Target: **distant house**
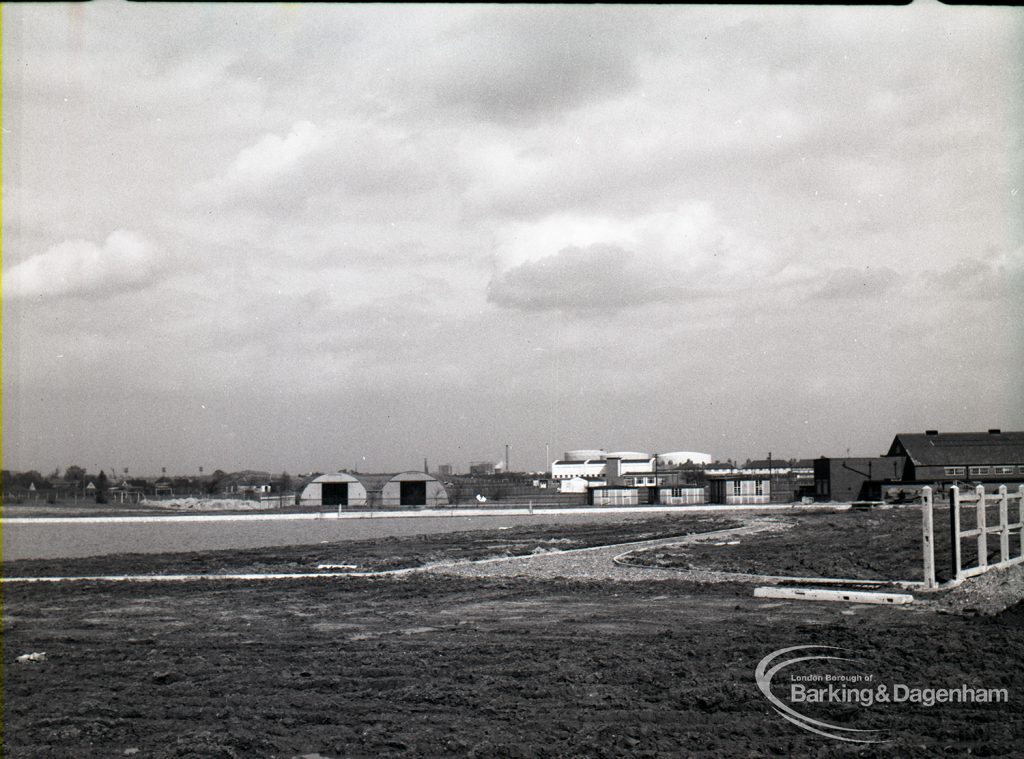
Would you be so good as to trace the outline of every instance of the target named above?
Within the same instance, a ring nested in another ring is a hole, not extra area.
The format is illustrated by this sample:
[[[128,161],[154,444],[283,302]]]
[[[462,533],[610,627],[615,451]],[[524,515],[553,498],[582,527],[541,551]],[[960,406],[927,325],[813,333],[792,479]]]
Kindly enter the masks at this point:
[[[272,490],[271,483],[272,477],[268,472],[246,470],[225,475],[217,483],[216,488],[217,494],[239,497],[245,499],[259,499],[261,495],[269,494]]]
[[[141,502],[144,498],[144,488],[140,486],[131,484],[125,480],[107,490],[107,497],[110,503],[118,503],[120,504],[129,503],[133,504]]]
[[[894,439],[886,456],[905,459],[903,478],[906,481],[950,486],[958,482],[1003,483],[1018,483],[1024,481],[1024,432],[1003,432],[998,429],[991,429],[985,432],[947,433],[930,430],[923,433],[900,433]]]
[[[814,466],[810,460],[765,460],[749,461],[742,466],[717,463],[707,466],[704,471],[708,486],[708,500],[715,504],[738,505],[750,505],[793,502],[812,492]]]
[[[797,501],[803,496],[812,495],[814,484],[814,462],[808,459],[792,460],[793,461],[765,459],[750,461],[743,465],[742,471],[748,479],[767,478],[770,482],[771,491],[770,502],[783,503]]]

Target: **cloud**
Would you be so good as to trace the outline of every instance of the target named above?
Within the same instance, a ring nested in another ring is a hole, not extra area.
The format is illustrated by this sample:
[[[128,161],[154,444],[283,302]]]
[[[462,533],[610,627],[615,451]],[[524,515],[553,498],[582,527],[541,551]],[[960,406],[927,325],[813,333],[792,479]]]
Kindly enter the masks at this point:
[[[995,296],[1010,297],[1020,292],[1020,288],[1024,283],[1024,248],[1009,252],[993,249],[982,255],[963,258],[951,266],[943,269],[929,269],[922,272],[923,284],[933,292],[984,292],[989,297]]]
[[[445,150],[444,139],[434,143],[431,138],[394,128],[357,121],[331,121],[321,125],[302,120],[293,124],[284,136],[269,132],[241,150],[223,174],[199,185],[197,200],[201,203],[251,205],[254,201],[266,209],[279,208],[289,213],[312,202],[338,203],[340,197],[378,201],[383,197],[415,194],[431,188],[440,181]]]
[[[157,274],[161,267],[161,262],[153,245],[139,233],[117,229],[101,245],[85,240],[72,240],[63,242],[14,266],[4,274],[4,295],[9,298],[53,298],[62,296],[101,295],[145,284]]]
[[[499,229],[494,256],[501,271],[493,277],[488,289],[488,301],[504,307],[528,310],[562,309],[566,311],[593,312],[605,305],[616,310],[660,302],[678,302],[760,289],[793,279],[786,269],[794,255],[782,245],[769,246],[750,234],[724,223],[709,203],[690,202],[640,215],[626,217],[554,214],[534,222],[514,222]]]
[[[635,254],[614,245],[596,244],[582,248],[571,246],[562,249],[556,255],[524,263],[495,277],[488,286],[488,301],[504,307],[526,310],[604,311],[678,299],[690,292],[679,272],[658,270],[644,265]]]
[[[592,9],[518,7],[484,12],[463,23],[457,24],[440,37],[433,65],[422,76],[440,104],[467,107],[476,115],[498,123],[532,122],[541,117],[623,94],[636,84],[635,58],[638,52],[637,43],[657,34],[657,14],[630,9],[627,13],[612,8],[596,14]]]
[[[316,154],[333,144],[336,138],[328,132],[307,121],[295,123],[284,139],[274,134],[266,134],[255,144],[242,150],[228,171],[226,178],[227,184],[253,186],[257,188],[274,182],[282,177],[300,170]]]
[[[287,453],[290,466],[318,466],[322,452],[358,445],[388,460],[395,441],[363,433],[326,439],[313,398],[331,409],[367,398],[366,420],[429,407],[437,436],[409,446],[451,439],[439,408],[465,420],[466,445],[487,445],[487,432],[508,423],[509,434],[558,445],[557,419],[592,417],[588,429],[611,428],[607,408],[630,408],[622,423],[657,431],[666,418],[685,426],[700,407],[708,430],[753,430],[763,443],[782,433],[779,417],[808,419],[801,376],[823,378],[811,394],[826,441],[836,392],[890,399],[892,409],[932,397],[960,410],[958,395],[937,379],[850,372],[846,345],[865,367],[884,357],[913,366],[950,348],[994,354],[1019,367],[1021,311],[1019,129],[1014,130],[1021,27],[1002,8],[955,13],[940,6],[869,11],[803,8],[767,15],[742,8],[265,6],[246,14],[99,3],[71,15],[45,4],[15,4],[10,11],[8,151],[4,161],[7,297],[61,299],[17,301],[5,385],[38,405],[7,433],[18,456],[79,460],[67,439],[47,451],[38,430],[62,428],[72,416],[91,434],[95,401],[120,399],[125,382],[156,399],[228,397],[253,441],[269,407],[320,431]],[[1018,419],[1020,370],[969,393]],[[105,439],[81,438],[143,457],[154,443],[107,430]],[[157,247],[134,257],[107,234],[116,229],[138,229]],[[798,433],[787,438],[797,453],[824,453]],[[753,406],[778,409],[778,416],[749,426]],[[212,452],[230,459],[251,454],[236,442]],[[949,388],[982,382],[973,370]],[[708,371],[732,383],[709,388]]]
[[[310,173],[320,173],[323,158],[338,141],[338,136],[333,130],[319,127],[308,121],[299,121],[294,124],[284,137],[271,133],[265,134],[254,143],[242,149],[223,174],[199,186],[199,200],[220,203],[243,200],[282,199],[295,194],[309,178]]]
[[[830,272],[824,284],[809,296],[814,299],[854,299],[875,297],[889,290],[901,281],[900,274],[888,267],[877,268],[865,267],[861,268],[841,267]]]

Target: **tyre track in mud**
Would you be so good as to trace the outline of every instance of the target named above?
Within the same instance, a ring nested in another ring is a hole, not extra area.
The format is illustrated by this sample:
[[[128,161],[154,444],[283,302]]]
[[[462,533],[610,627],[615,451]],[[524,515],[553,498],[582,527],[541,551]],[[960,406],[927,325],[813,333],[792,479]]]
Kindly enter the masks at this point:
[[[625,564],[620,559],[634,551],[666,546],[685,545],[714,539],[748,536],[791,529],[792,523],[756,517],[740,527],[681,536],[561,551],[556,550],[524,556],[498,558],[456,563],[445,563],[419,568],[419,571],[473,578],[513,578],[643,582],[654,580],[693,580],[701,582],[776,581],[780,579],[767,575],[741,574],[700,570],[661,569]]]
[[[565,579],[597,581],[693,580],[703,582],[772,581],[772,577],[699,570],[660,569],[624,564],[620,558],[634,551],[666,546],[682,545],[791,529],[792,523],[761,517],[747,520],[742,526],[713,531],[563,550],[556,549],[519,556],[506,556],[478,559],[436,562],[419,566],[369,571],[335,571],[332,565],[320,565],[318,572],[250,573],[98,574],[40,577],[3,577],[2,584],[21,584],[81,582],[152,582],[229,581],[287,581],[350,577],[381,578],[423,573],[482,578]]]

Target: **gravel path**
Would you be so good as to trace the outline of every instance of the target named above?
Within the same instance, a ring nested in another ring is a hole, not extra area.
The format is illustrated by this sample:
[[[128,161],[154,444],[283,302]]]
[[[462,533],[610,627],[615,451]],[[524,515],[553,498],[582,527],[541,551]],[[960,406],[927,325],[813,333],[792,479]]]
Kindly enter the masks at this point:
[[[725,540],[790,528],[789,524],[764,518],[751,520],[742,527],[706,533],[564,551],[555,551],[520,557],[509,557],[464,563],[435,565],[424,569],[434,573],[480,578],[502,578],[525,577],[539,579],[570,579],[628,581],[672,580],[689,579],[705,582],[722,582],[742,580],[772,580],[765,576],[706,571],[657,569],[620,564],[616,559],[634,550],[671,545],[679,545],[697,542]]]

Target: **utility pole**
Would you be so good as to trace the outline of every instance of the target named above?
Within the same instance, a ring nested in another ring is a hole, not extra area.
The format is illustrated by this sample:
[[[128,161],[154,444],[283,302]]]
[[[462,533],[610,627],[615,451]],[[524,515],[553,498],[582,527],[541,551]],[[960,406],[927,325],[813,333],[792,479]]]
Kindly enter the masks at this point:
[[[660,485],[658,479],[658,455],[655,451],[653,455],[653,470],[654,478],[653,503],[660,503]]]
[[[506,443],[505,448],[505,472],[507,476],[509,469],[509,451],[510,445]]]

